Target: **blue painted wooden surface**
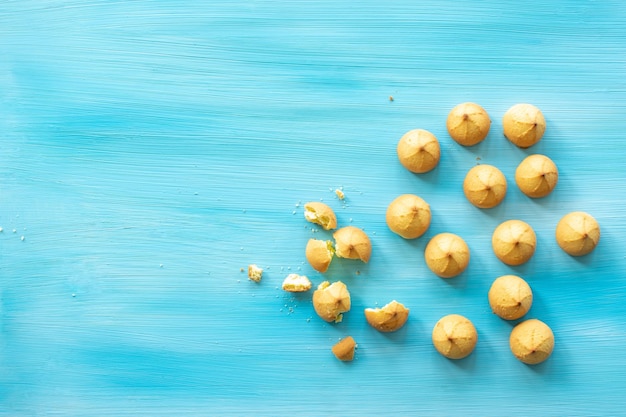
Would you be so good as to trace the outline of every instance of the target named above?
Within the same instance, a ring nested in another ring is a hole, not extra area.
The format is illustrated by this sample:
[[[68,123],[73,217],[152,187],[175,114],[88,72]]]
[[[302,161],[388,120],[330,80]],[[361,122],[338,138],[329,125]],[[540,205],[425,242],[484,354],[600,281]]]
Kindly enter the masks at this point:
[[[400,415],[623,415],[626,298],[624,124],[626,101],[626,4],[620,1],[438,2],[259,1],[215,2],[160,0],[115,1],[5,0],[0,4],[0,317],[0,416],[251,415],[369,415],[396,412]],[[514,360],[507,345],[511,325],[491,314],[485,295],[493,278],[511,272],[526,278],[536,294],[529,316],[542,319],[554,329],[557,344],[552,358],[533,368]],[[336,209],[340,224],[363,227],[373,239],[371,263],[335,262],[324,277],[306,265],[303,247],[310,236],[329,236],[303,220],[302,202],[321,199]],[[325,324],[314,314],[309,295],[292,296],[279,289],[288,272],[307,274],[315,285],[325,279],[343,279],[352,291],[353,308],[340,325]],[[497,261],[490,248],[491,231],[502,219],[517,218],[530,222],[538,236],[538,252],[528,264],[513,269]],[[440,280],[426,269],[422,253],[428,238],[445,230],[464,236],[473,254],[467,272],[452,280]],[[433,324],[449,312],[467,315],[479,330],[477,350],[465,360],[452,362],[436,354],[429,339]],[[430,202],[434,220],[425,237],[406,242],[386,229],[384,211],[393,197],[411,191]],[[601,223],[602,240],[593,254],[576,260],[560,251],[553,237],[557,219],[571,210],[587,210]],[[510,183],[503,205],[485,212],[468,205],[461,191],[463,175],[476,161],[500,166]],[[421,177],[408,173],[397,162],[395,146],[402,133],[414,128],[429,129],[440,139],[443,154],[438,169]],[[501,117],[509,105],[530,101],[542,109],[549,124],[544,139],[528,151],[517,149],[502,137]],[[528,152],[548,154],[560,167],[560,182],[552,196],[536,201],[525,198],[513,184],[515,166]],[[445,118],[451,107],[466,100],[481,103],[494,120],[486,142],[472,148],[460,148],[446,135]],[[396,334],[382,335],[367,326],[362,309],[398,299],[412,309],[408,324]],[[340,363],[330,354],[330,345],[348,333],[360,344],[354,363]],[[265,268],[263,283],[253,284],[240,270],[253,262]],[[332,192],[342,186],[347,198],[341,203]]]

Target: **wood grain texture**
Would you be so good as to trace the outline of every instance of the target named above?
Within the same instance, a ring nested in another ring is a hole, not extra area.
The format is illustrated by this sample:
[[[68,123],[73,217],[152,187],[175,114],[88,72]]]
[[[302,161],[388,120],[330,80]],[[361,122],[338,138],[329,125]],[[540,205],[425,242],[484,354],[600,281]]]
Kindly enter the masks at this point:
[[[626,315],[626,229],[622,207],[626,202],[623,139],[626,98],[626,5],[619,1],[441,2],[256,1],[200,2],[166,0],[107,1],[5,0],[0,5],[0,322],[0,416],[93,416],[338,415],[502,415],[518,413],[541,415],[620,415],[626,385],[623,320]],[[536,296],[529,316],[550,324],[557,340],[552,358],[532,368],[514,360],[507,345],[511,325],[490,313],[486,292],[494,278],[511,272],[526,277]],[[369,265],[337,259],[323,276],[305,263],[304,246],[309,238],[331,236],[303,221],[303,202],[320,199],[335,208],[340,224],[363,227],[371,236],[374,251]],[[306,273],[314,283],[341,278],[352,291],[352,309],[340,324],[326,324],[316,317],[308,295],[289,295],[279,286],[289,272]],[[499,222],[513,217],[529,222],[538,236],[537,254],[525,265],[511,268],[497,261],[490,248],[491,233]],[[422,252],[429,238],[445,230],[464,236],[473,255],[467,272],[446,282],[427,271]],[[416,241],[404,241],[386,228],[384,213],[388,203],[401,193],[416,193],[430,203],[434,216],[428,233]],[[472,319],[480,335],[475,353],[454,363],[440,356],[430,344],[433,323],[450,312]],[[599,247],[579,260],[562,253],[553,238],[559,217],[574,209],[591,212],[603,229]],[[509,192],[502,206],[484,212],[468,204],[460,188],[466,171],[478,162],[497,165],[509,180]],[[409,173],[396,161],[395,146],[402,133],[415,128],[431,130],[441,141],[442,159],[435,171],[420,176]],[[479,102],[493,118],[488,139],[473,148],[460,148],[446,135],[445,119],[450,108],[463,101]],[[544,140],[529,150],[517,149],[502,136],[501,116],[517,102],[530,102],[543,110],[548,126]],[[515,166],[529,153],[545,153],[560,167],[560,182],[546,199],[529,200],[514,185]],[[361,310],[397,299],[412,310],[407,325],[397,333],[382,335],[367,326]],[[330,347],[348,333],[359,343],[355,361],[347,365],[333,358]],[[266,269],[262,283],[254,284],[240,270],[253,262]],[[347,198],[339,202],[333,191],[342,186]]]

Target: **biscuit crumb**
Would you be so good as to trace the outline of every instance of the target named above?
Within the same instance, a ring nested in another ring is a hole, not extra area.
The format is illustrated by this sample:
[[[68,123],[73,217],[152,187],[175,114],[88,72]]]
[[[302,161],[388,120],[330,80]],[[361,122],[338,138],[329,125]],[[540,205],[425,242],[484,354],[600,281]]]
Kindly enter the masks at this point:
[[[335,193],[339,200],[344,200],[345,196],[344,192],[340,189],[337,189],[336,188]]]
[[[254,264],[250,264],[248,267],[248,278],[253,281],[256,282],[260,282],[262,278],[263,270],[263,269]]]
[[[389,97],[389,101],[392,102],[394,101],[394,97],[390,95]]]

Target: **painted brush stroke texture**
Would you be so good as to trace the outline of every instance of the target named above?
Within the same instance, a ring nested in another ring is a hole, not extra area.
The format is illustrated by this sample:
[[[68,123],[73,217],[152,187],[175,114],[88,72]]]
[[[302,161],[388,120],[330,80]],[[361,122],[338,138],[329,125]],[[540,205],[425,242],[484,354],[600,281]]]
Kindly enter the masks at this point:
[[[0,416],[112,416],[323,415],[331,412],[338,415],[502,415],[518,413],[541,415],[619,415],[626,385],[623,320],[626,315],[626,231],[622,207],[626,202],[623,139],[626,98],[626,4],[618,1],[441,2],[433,1],[252,1],[214,2],[161,0],[4,0],[0,5],[0,394]],[[557,337],[554,355],[542,365],[529,367],[514,360],[507,345],[511,325],[490,313],[486,291],[495,277],[510,273],[525,277],[536,297],[529,316],[548,322]],[[369,264],[336,259],[326,275],[317,274],[305,261],[304,248],[309,237],[329,238],[327,231],[314,232],[302,216],[304,201],[321,200],[334,207],[340,224],[360,226],[370,235],[374,249]],[[352,309],[339,324],[325,324],[314,314],[309,295],[290,295],[279,289],[283,278],[290,272],[305,274],[314,282],[342,279],[352,291]],[[515,218],[529,222],[538,236],[537,252],[528,264],[511,268],[497,261],[490,247],[491,232],[501,221]],[[444,230],[462,235],[471,249],[470,267],[463,275],[446,282],[425,267],[422,253],[429,238]],[[559,250],[553,235],[559,217],[575,209],[591,212],[603,228],[600,246],[586,258],[571,258]],[[473,320],[479,334],[475,353],[455,363],[440,356],[430,344],[431,327],[443,314],[459,313]],[[434,217],[428,233],[416,241],[406,241],[388,230],[383,213],[390,201],[402,193],[417,193],[431,205]],[[510,183],[504,203],[492,210],[478,210],[465,200],[460,186],[466,171],[479,162],[498,165]],[[413,175],[399,165],[394,148],[401,135],[414,127],[430,130],[439,138],[443,154],[439,166],[429,174]],[[529,101],[543,110],[548,126],[543,141],[527,151],[516,148],[502,137],[501,117],[510,105]],[[447,135],[444,121],[451,107],[473,100],[489,111],[493,123],[486,141],[472,148],[459,147]],[[529,200],[514,186],[515,167],[529,152],[549,155],[561,170],[556,191],[542,200]],[[383,305],[395,298],[411,309],[410,319],[401,331],[383,336],[366,325],[363,308]],[[349,333],[359,345],[354,363],[335,361],[329,347]],[[242,271],[252,262],[265,269],[262,283],[252,283]],[[340,202],[333,191],[339,187],[347,197]]]

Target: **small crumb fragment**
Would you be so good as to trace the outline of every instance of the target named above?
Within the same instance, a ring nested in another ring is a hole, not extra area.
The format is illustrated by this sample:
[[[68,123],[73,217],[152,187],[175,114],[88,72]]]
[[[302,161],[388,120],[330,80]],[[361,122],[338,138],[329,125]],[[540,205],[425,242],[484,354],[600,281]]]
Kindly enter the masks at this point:
[[[340,189],[337,189],[336,188],[335,193],[339,200],[344,200],[345,196],[344,192]]]
[[[345,361],[353,361],[354,357],[355,350],[357,346],[355,341],[352,336],[347,336],[341,340],[332,347],[332,352],[338,360]]]
[[[22,235],[20,238],[21,241],[24,241],[25,239],[26,238]]]
[[[248,267],[248,278],[253,281],[256,282],[260,282],[262,278],[263,270],[263,269],[259,267],[255,264],[250,264]]]
[[[306,276],[293,273],[288,275],[285,279],[282,284],[282,290],[289,292],[305,292],[310,290],[312,286],[311,281]]]
[[[394,97],[390,95],[389,97],[389,101],[392,102],[394,101]]]
[[[3,232],[4,229],[1,227],[0,228],[0,233]]]

